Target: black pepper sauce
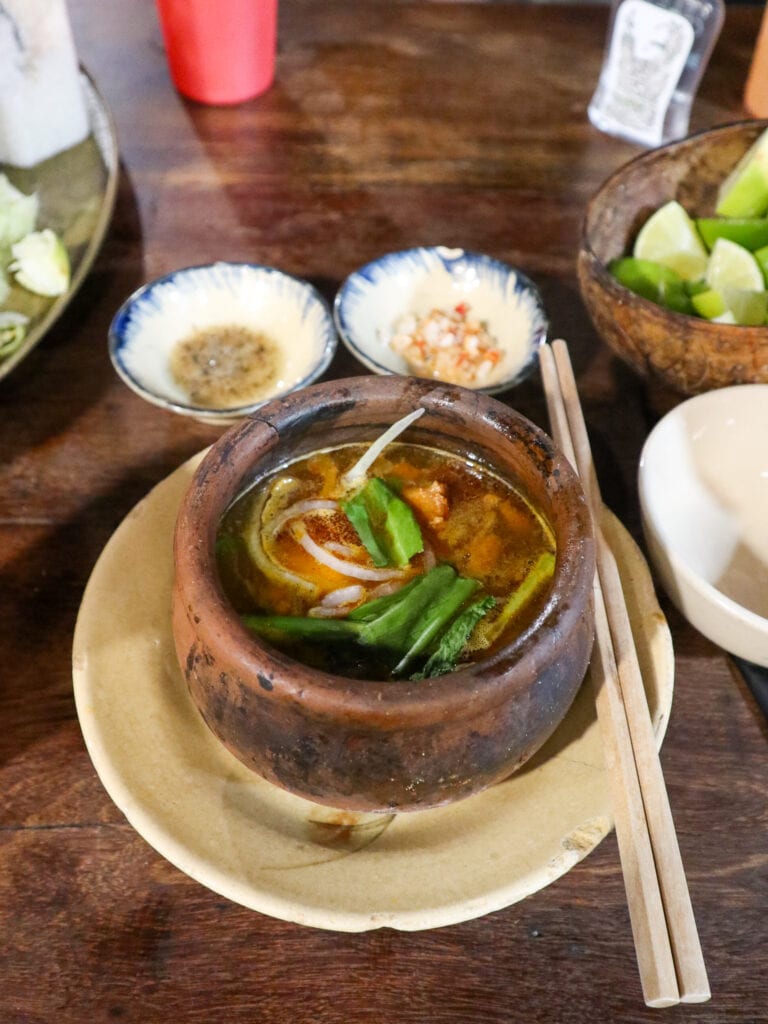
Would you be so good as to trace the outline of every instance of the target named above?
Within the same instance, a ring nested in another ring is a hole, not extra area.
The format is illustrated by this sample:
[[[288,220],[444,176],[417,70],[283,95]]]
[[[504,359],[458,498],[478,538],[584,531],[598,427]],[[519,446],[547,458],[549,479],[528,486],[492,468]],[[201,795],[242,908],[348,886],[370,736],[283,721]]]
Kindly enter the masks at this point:
[[[232,324],[204,328],[181,340],[174,346],[170,358],[170,369],[175,382],[186,392],[193,405],[210,408],[233,408],[251,403],[265,396],[279,376],[282,365],[282,353],[275,341],[263,333],[238,325]]]

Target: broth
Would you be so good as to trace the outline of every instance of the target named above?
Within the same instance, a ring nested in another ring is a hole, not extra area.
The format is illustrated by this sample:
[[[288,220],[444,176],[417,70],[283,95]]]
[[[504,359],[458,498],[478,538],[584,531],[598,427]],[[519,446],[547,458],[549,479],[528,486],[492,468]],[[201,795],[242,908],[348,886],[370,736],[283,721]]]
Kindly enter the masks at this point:
[[[433,657],[450,627],[472,604],[476,609],[457,664],[479,659],[502,645],[533,621],[550,592],[555,550],[553,532],[542,514],[512,485],[473,460],[425,446],[398,442],[388,445],[369,469],[369,476],[384,484],[368,501],[369,523],[381,541],[388,525],[376,502],[380,496],[397,521],[398,541],[411,546],[392,555],[369,546],[342,479],[369,446],[355,443],[312,453],[259,480],[231,506],[223,518],[216,544],[221,583],[236,611],[269,642],[297,660],[340,675],[371,679],[419,677],[427,665],[427,676],[454,670]],[[374,643],[362,643],[348,622],[368,621],[380,605],[396,621],[398,615],[387,606],[407,586],[424,594],[427,579],[435,584],[434,598],[411,620],[409,637],[429,629],[434,608],[455,592],[456,609],[440,633],[405,658],[395,639],[397,620],[391,633],[383,617]]]

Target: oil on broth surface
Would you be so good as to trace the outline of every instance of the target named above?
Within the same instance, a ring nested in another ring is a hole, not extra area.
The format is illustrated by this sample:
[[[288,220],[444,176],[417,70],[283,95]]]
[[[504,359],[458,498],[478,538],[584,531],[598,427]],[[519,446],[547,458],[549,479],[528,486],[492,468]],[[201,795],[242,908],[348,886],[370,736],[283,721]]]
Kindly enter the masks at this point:
[[[366,602],[392,593],[436,566],[447,563],[463,578],[478,581],[477,595],[495,599],[495,605],[473,629],[460,658],[462,663],[479,658],[506,642],[535,618],[550,590],[551,574],[506,622],[505,611],[516,593],[524,591],[533,569],[545,557],[554,565],[554,535],[542,515],[510,484],[471,459],[415,444],[395,443],[388,446],[371,467],[369,475],[378,478],[409,506],[420,528],[424,548],[402,565],[376,565],[343,509],[345,495],[342,478],[368,447],[356,443],[313,453],[261,479],[234,503],[222,521],[217,547],[222,586],[237,611],[243,615],[294,616],[340,620]],[[270,635],[268,640],[295,659],[341,675],[375,679],[386,678],[393,666],[381,651],[361,651],[359,645],[322,643]]]

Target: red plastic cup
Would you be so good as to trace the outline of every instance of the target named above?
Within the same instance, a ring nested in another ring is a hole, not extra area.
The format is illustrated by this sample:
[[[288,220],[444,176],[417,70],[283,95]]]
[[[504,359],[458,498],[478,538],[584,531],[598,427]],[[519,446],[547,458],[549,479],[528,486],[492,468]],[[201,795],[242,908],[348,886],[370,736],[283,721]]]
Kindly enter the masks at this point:
[[[198,102],[211,105],[225,105],[239,103],[265,92],[274,80],[277,25],[277,0],[156,0],[172,81],[181,94]]]

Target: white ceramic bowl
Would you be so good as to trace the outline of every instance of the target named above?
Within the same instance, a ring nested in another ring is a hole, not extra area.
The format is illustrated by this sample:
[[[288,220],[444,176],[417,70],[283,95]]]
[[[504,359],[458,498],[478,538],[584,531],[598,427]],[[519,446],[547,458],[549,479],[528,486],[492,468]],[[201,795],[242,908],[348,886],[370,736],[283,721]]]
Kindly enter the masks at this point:
[[[341,339],[356,358],[375,373],[409,374],[407,363],[389,346],[397,320],[410,313],[423,317],[434,308],[449,309],[461,302],[468,303],[472,314],[487,323],[487,328],[504,355],[490,377],[478,390],[493,394],[503,391],[524,379],[536,366],[539,345],[546,339],[548,323],[538,290],[522,272],[491,257],[455,248],[420,247],[384,255],[354,272],[343,283],[334,301],[334,318]]]
[[[143,286],[126,301],[114,317],[109,334],[109,352],[114,367],[121,379],[141,397],[170,411],[205,421],[227,425],[255,411],[268,401],[313,382],[327,369],[338,343],[329,306],[310,284],[274,268],[253,264],[219,262],[211,265],[183,268]],[[235,325],[268,335],[281,350],[282,364],[278,377],[256,401],[236,407],[220,409],[192,404],[184,390],[175,381],[170,370],[170,355],[176,343],[198,331],[225,325]]]
[[[682,402],[659,422],[648,437],[641,456],[639,471],[639,494],[648,549],[664,587],[683,615],[703,634],[730,653],[768,667],[768,384],[751,384],[714,390]]]

